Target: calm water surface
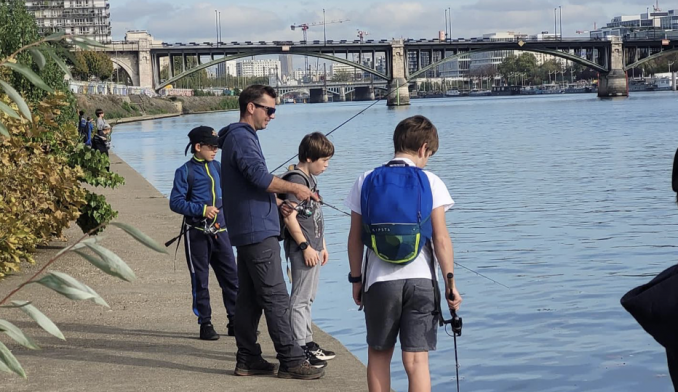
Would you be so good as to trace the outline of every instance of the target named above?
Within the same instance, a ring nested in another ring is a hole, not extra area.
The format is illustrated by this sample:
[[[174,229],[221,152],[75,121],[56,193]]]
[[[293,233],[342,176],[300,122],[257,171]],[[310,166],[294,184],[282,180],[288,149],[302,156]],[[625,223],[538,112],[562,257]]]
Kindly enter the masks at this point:
[[[393,128],[401,119],[418,113],[429,117],[439,129],[441,147],[428,166],[445,181],[456,204],[446,217],[455,248],[455,261],[510,286],[510,290],[456,266],[456,282],[465,299],[459,314],[464,318],[464,335],[458,339],[462,391],[495,391],[554,392],[575,391],[671,391],[664,353],[619,305],[620,296],[676,262],[678,212],[670,185],[673,154],[678,146],[678,95],[671,93],[635,93],[627,100],[599,100],[592,94],[541,97],[461,98],[413,101],[411,107],[388,109],[382,101],[331,136],[337,150],[327,172],[319,178],[320,191],[327,202],[341,207],[351,185],[362,171],[375,167],[391,157]],[[113,150],[167,196],[170,192],[174,170],[186,160],[183,154],[189,129],[205,123],[218,129],[238,119],[235,111],[115,126]],[[314,321],[366,363],[364,318],[353,303],[346,277],[348,266],[345,248],[350,219],[326,208],[327,241],[332,260],[322,269],[320,290],[314,306]],[[295,154],[302,135],[314,131],[327,132],[370,104],[354,103],[282,106],[267,129],[258,133],[271,170]],[[431,369],[435,391],[454,391],[454,342],[440,329],[438,351],[431,353]],[[394,390],[407,391],[406,377],[396,353],[393,368]]]

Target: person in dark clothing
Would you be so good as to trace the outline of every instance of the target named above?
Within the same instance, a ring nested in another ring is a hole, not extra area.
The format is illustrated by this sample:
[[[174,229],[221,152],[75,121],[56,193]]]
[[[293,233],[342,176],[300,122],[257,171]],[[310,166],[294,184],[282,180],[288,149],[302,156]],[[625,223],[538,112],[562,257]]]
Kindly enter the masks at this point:
[[[678,265],[674,265],[659,274],[647,284],[634,288],[622,297],[621,304],[654,339],[666,349],[668,367],[675,391],[678,391]],[[672,180],[672,190],[678,194],[678,150],[674,157]]]
[[[170,198],[170,206],[171,210],[184,216],[183,228],[185,240],[185,251],[191,277],[193,300],[193,309],[200,325],[200,340],[215,340],[220,339],[211,322],[211,310],[208,284],[210,264],[222,290],[222,297],[227,313],[228,321],[227,330],[228,336],[234,336],[234,319],[236,312],[236,297],[238,290],[238,279],[235,259],[226,228],[222,205],[222,196],[220,184],[220,162],[214,161],[217,151],[218,138],[216,131],[210,127],[202,126],[193,129],[189,134],[190,143],[186,150],[190,147],[194,157],[175,171],[174,183]]]
[[[280,364],[278,378],[315,379],[324,376],[324,369],[311,367],[302,348],[294,340],[290,324],[289,308],[290,300],[283,277],[278,237],[280,233],[277,193],[294,194],[298,200],[318,199],[307,186],[285,181],[269,173],[256,131],[265,129],[270,120],[275,118],[275,90],[268,86],[254,85],[243,90],[239,96],[240,122],[231,124],[219,132],[222,155],[222,190],[227,228],[231,242],[237,249],[239,288],[236,304],[238,315],[235,320],[235,336],[238,349],[235,375],[274,375],[277,367],[263,359],[256,332],[263,311],[266,318],[269,333],[274,344]]]

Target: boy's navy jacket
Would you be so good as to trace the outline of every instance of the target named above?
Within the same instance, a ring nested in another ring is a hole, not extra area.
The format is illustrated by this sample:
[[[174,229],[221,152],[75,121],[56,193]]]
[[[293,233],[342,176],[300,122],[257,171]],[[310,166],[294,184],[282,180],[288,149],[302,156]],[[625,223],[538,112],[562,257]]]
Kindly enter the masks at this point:
[[[170,197],[170,209],[175,212],[184,215],[189,223],[198,221],[205,217],[206,206],[214,206],[218,208],[222,208],[222,197],[220,183],[220,176],[217,169],[220,164],[217,160],[210,163],[204,160],[199,160],[194,157],[175,171],[174,183]],[[189,186],[188,181],[189,170],[193,170],[193,182],[190,197],[188,200],[186,198]],[[219,211],[215,221],[225,228],[223,211]]]
[[[273,176],[268,170],[256,132],[248,123],[233,123],[219,131],[219,142],[222,149],[222,183],[224,198],[226,224],[228,229],[229,237],[233,246],[242,246],[258,243],[270,237],[279,236],[280,228],[277,205],[274,194],[266,191],[273,180]]]

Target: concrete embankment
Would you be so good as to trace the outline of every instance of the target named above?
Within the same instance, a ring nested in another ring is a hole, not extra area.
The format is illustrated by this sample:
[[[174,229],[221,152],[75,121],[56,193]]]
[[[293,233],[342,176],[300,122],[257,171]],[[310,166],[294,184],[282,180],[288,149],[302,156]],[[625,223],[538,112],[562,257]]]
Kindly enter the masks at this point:
[[[116,253],[132,267],[138,278],[133,283],[126,283],[101,272],[76,255],[69,253],[49,268],[70,274],[91,287],[107,301],[111,308],[100,307],[91,302],[72,302],[39,285],[29,285],[12,299],[31,301],[60,327],[67,340],[62,341],[47,334],[19,310],[2,309],[0,316],[22,328],[43,350],[34,351],[9,343],[10,339],[4,338],[29,375],[27,380],[0,372],[0,384],[3,391],[253,391],[295,392],[308,389],[332,391],[366,391],[365,366],[335,339],[316,328],[317,340],[329,349],[337,352],[337,358],[329,362],[324,379],[313,381],[281,380],[274,377],[238,377],[233,375],[236,347],[234,338],[224,336],[214,343],[198,340],[198,326],[191,310],[191,292],[189,276],[181,248],[175,263],[172,248],[172,256],[155,253],[138,243],[116,228],[108,228],[103,245]],[[181,219],[169,210],[167,200],[149,183],[119,158],[113,155],[111,169],[125,177],[127,183],[117,190],[100,190],[119,213],[118,220],[137,227],[161,243],[177,234]],[[38,252],[36,266],[25,266],[22,272],[0,282],[0,296],[4,297],[56,254],[67,243],[56,243]],[[218,332],[225,332],[227,322],[216,280],[212,275],[212,293],[213,322]],[[276,363],[275,353],[262,317],[260,341],[266,359]],[[75,226],[65,233],[71,243],[82,234]]]
[[[112,123],[118,123],[182,115],[226,110],[237,108],[237,97],[182,97],[154,98],[143,95],[118,96],[112,95],[88,95],[76,94],[78,110],[85,110],[85,115],[94,118],[96,109],[102,109],[106,114],[106,119]]]

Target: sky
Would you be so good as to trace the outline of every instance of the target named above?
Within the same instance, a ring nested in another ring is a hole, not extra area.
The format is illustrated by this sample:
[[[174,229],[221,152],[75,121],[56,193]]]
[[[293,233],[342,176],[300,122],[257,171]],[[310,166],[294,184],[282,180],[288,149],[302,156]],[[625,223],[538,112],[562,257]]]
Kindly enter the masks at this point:
[[[167,42],[203,42],[216,40],[215,10],[221,11],[221,32],[223,42],[238,41],[302,40],[301,30],[292,31],[290,25],[323,21],[323,7],[325,14],[327,39],[356,39],[357,30],[367,31],[366,39],[419,38],[437,38],[439,30],[445,30],[445,9],[451,8],[452,38],[468,38],[494,32],[511,31],[530,34],[554,30],[554,8],[562,6],[563,36],[577,37],[576,31],[591,31],[595,24],[602,27],[615,16],[644,13],[652,4],[652,0],[473,0],[380,1],[360,0],[325,1],[270,1],[214,0],[210,1],[176,0],[111,0],[110,4],[113,39],[122,40],[127,29],[147,30],[157,39]],[[308,31],[308,40],[323,40],[323,26],[312,26]],[[678,2],[659,1],[661,9],[678,8]],[[328,24],[341,19],[345,22]]]

